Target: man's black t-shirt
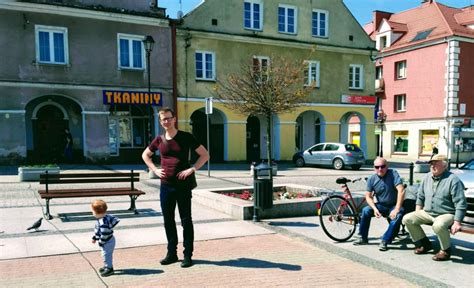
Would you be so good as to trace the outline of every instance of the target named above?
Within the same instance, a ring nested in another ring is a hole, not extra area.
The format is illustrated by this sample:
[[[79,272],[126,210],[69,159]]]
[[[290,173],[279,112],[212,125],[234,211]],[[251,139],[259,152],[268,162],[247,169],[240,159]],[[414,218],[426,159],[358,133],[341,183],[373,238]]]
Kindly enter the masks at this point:
[[[176,175],[180,172],[190,167],[189,160],[190,150],[195,151],[200,145],[192,134],[178,130],[178,131],[174,138],[167,140],[167,144],[163,142],[160,136],[156,137],[148,147],[151,152],[160,151],[161,161],[161,167],[164,171],[165,175],[161,180],[162,182],[172,184],[178,183]]]

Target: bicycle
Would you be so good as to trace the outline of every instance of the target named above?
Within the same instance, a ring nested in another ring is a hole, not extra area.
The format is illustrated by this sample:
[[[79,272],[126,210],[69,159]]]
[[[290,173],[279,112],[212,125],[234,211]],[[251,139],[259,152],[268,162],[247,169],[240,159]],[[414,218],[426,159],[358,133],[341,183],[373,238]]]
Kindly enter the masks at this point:
[[[346,241],[352,237],[356,230],[357,224],[360,218],[359,213],[362,207],[365,203],[365,198],[357,205],[352,195],[347,183],[354,183],[363,179],[359,178],[353,180],[343,177],[337,178],[336,183],[341,185],[343,196],[339,195],[335,195],[336,191],[328,192],[329,195],[321,202],[318,211],[321,226],[328,237],[336,241],[341,242]]]

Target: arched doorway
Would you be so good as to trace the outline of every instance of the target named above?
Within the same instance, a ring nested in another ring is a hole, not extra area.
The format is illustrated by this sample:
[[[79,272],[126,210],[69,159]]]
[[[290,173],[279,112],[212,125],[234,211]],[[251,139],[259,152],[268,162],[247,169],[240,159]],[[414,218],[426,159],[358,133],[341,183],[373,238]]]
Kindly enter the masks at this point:
[[[320,143],[325,141],[325,122],[323,116],[319,112],[313,111],[305,111],[297,117],[296,122],[295,144],[297,149],[301,151],[315,144]]]
[[[224,161],[224,152],[225,148],[224,137],[224,118],[221,112],[217,109],[213,109],[213,114],[209,114],[209,141],[210,139],[209,147],[207,147],[207,116],[203,108],[192,113],[191,118],[192,133],[201,144],[209,150],[211,158],[211,162],[219,163]],[[192,158],[193,162],[197,158],[197,154],[193,153]]]
[[[62,160],[65,144],[65,134],[64,129],[68,127],[68,122],[66,116],[57,106],[51,105],[46,105],[37,110],[37,120],[33,122],[33,138],[35,150],[34,156],[34,160],[44,163],[57,163]]]
[[[365,117],[361,114],[354,111],[345,113],[341,118],[340,123],[340,143],[351,143],[355,144],[360,147],[367,157],[367,144],[366,121]]]
[[[247,158],[246,158],[248,162],[256,162],[260,160],[260,122],[257,116],[250,116],[247,118],[246,131],[246,150]]]

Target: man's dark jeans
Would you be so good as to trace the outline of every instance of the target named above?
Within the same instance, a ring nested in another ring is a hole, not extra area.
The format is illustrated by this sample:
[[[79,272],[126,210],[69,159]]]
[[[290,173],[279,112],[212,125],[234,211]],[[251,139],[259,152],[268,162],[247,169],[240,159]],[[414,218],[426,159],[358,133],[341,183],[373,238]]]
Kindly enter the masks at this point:
[[[397,215],[395,219],[388,218],[390,221],[388,228],[381,239],[389,245],[397,235],[399,231],[404,212],[403,208],[401,208]],[[369,205],[363,208],[361,215],[359,229],[359,235],[364,239],[368,239],[368,233],[370,225],[371,219],[374,215],[374,211]],[[391,206],[386,206],[378,203],[374,203],[383,217],[387,218],[392,210],[395,208],[395,205]]]
[[[177,254],[178,235],[175,220],[175,209],[177,204],[183,230],[183,236],[184,256],[192,257],[193,252],[194,232],[191,211],[191,197],[192,195],[190,190],[185,188],[177,188],[168,184],[162,183],[160,187],[160,197],[162,213],[163,213],[164,223],[168,244],[167,249],[169,254]]]

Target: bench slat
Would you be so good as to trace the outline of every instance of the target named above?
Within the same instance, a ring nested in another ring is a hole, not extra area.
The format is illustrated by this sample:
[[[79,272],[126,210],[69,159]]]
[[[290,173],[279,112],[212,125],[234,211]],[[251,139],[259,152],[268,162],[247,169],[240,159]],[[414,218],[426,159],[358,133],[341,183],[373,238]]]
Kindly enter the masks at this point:
[[[68,191],[51,191],[47,193],[43,191],[39,192],[41,199],[64,198],[88,197],[103,196],[125,196],[132,195],[137,196],[146,194],[145,192],[138,190],[112,190],[114,189],[106,190],[97,190],[99,189],[93,191],[89,190],[90,191],[76,191],[72,190]]]
[[[110,191],[133,191],[128,187],[111,187],[113,188],[107,187],[103,187],[105,188],[69,188],[55,189],[51,189],[47,190],[49,191],[48,193],[52,192],[55,193],[77,192],[83,192]],[[46,190],[38,190],[39,193],[47,193]],[[134,191],[136,190],[138,189],[134,189]]]
[[[128,177],[130,178],[133,174],[134,178],[134,179],[138,179],[139,175],[139,173],[89,173],[85,174],[81,173],[77,173],[57,174],[47,174],[44,173],[40,174],[40,179],[46,179],[46,175],[48,179],[73,178],[103,178],[124,177]]]
[[[126,182],[130,183],[131,182],[131,178],[113,178],[107,179],[93,178],[90,178],[86,179],[47,179],[47,184],[69,184],[90,183],[110,183],[117,182],[115,183],[122,182]],[[40,180],[40,184],[46,184],[46,180]]]

